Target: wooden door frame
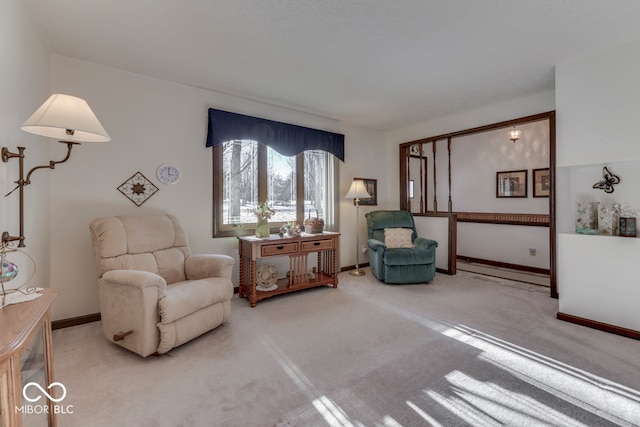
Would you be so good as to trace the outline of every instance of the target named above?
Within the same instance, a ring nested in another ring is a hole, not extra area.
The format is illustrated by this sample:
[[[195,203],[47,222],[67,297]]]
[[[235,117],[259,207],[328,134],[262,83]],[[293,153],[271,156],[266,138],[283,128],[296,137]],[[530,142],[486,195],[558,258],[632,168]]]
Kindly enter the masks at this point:
[[[453,138],[531,123],[545,120],[549,120],[549,158],[550,180],[551,185],[549,197],[549,239],[550,273],[550,296],[558,299],[557,277],[556,207],[556,111],[552,110],[547,112],[518,118],[450,133],[402,143],[399,146],[400,180],[400,209],[407,210],[408,206],[408,187],[407,183],[406,156],[410,155],[410,146],[417,144],[433,144],[434,158],[435,154],[437,141],[448,140],[449,162],[449,194],[451,198],[451,143]],[[414,215],[422,215],[427,216],[436,215],[440,216],[442,212],[437,212],[437,200],[434,199],[434,212]],[[451,227],[457,227],[456,221],[449,221],[449,235],[454,237],[457,233],[452,233]],[[436,177],[436,168],[433,166],[433,182],[435,187]],[[448,215],[455,215],[451,210],[452,204],[450,199]],[[434,198],[437,197],[434,189]],[[450,247],[452,242],[448,242]]]

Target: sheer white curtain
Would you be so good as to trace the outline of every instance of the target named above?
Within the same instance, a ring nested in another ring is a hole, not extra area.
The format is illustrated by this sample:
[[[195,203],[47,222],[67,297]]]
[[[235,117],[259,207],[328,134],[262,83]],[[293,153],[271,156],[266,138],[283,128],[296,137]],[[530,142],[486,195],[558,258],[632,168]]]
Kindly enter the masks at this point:
[[[325,175],[324,192],[325,190],[324,199],[326,201],[325,218],[325,230],[330,231],[339,231],[339,225],[339,161],[337,157],[325,151],[325,164],[327,169]]]

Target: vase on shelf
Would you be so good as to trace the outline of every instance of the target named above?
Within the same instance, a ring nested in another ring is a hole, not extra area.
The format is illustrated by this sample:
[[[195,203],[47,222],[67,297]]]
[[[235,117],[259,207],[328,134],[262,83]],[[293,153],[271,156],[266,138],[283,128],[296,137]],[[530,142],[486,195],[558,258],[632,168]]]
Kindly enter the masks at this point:
[[[258,219],[257,222],[255,234],[256,237],[261,238],[269,237],[270,235],[270,231],[268,219]]]

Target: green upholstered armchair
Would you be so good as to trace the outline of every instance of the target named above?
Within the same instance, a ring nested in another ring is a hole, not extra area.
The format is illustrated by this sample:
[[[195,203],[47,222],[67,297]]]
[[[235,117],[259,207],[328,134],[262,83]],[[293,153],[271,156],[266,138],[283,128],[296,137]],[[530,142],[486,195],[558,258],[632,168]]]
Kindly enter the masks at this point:
[[[406,211],[380,211],[371,211],[365,215],[367,221],[368,235],[368,246],[370,250],[370,264],[373,275],[378,279],[391,284],[424,283],[431,281],[435,274],[435,253],[438,242],[417,236],[413,215]]]

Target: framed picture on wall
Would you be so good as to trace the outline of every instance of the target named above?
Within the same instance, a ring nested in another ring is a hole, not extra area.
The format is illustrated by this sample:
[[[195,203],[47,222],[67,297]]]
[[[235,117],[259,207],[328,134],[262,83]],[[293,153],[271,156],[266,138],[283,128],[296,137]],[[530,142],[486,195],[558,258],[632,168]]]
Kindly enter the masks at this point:
[[[533,197],[549,197],[550,193],[550,168],[541,168],[532,170],[533,178]]]
[[[496,198],[527,198],[527,189],[528,185],[527,180],[527,170],[516,170],[514,171],[507,171],[497,172],[496,185]]]
[[[359,206],[373,206],[377,205],[377,179],[357,178],[353,178],[364,181],[364,184],[367,191],[372,197],[368,198],[359,199]],[[355,206],[355,199],[354,204]]]

